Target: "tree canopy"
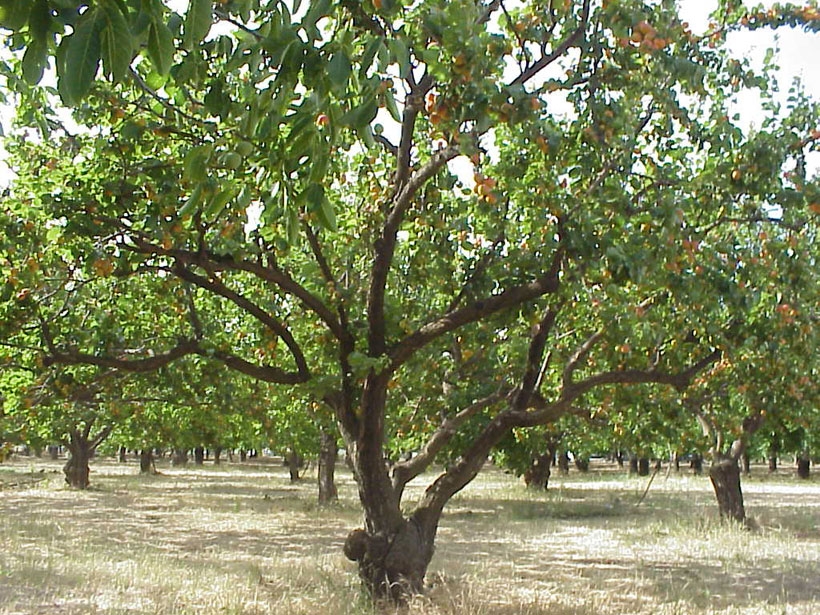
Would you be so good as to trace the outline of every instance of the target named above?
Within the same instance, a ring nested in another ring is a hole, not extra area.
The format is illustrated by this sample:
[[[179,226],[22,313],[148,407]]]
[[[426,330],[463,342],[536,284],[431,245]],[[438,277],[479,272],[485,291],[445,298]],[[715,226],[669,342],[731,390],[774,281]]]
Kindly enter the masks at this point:
[[[624,405],[656,418],[693,384],[703,388],[731,372],[734,401],[755,415],[795,408],[792,377],[816,380],[813,325],[816,318],[816,235],[820,205],[816,172],[810,163],[820,138],[817,103],[796,87],[783,109],[776,104],[769,66],[761,72],[726,51],[724,38],[735,29],[789,26],[817,30],[820,18],[816,5],[747,10],[739,2],[721,1],[707,33],[697,36],[680,19],[674,2],[625,0],[506,3],[500,0],[332,1],[192,0],[183,14],[146,0],[40,0],[32,3],[0,2],[12,56],[1,71],[20,111],[6,145],[17,178],[3,199],[3,324],[7,357],[26,347],[31,370],[67,366],[151,375],[188,359],[221,366],[331,408],[351,457],[364,513],[364,529],[351,533],[344,549],[377,596],[420,588],[446,501],[474,478],[493,448],[513,430],[548,425],[563,416]],[[731,98],[742,89],[759,90],[769,114],[761,125],[746,131],[728,114]],[[446,450],[451,461],[406,516],[402,490]],[[408,448],[417,455],[390,465],[387,454]],[[772,389],[768,365],[784,375]],[[292,404],[289,413],[307,412],[312,404]],[[43,76],[54,66],[56,88]]]

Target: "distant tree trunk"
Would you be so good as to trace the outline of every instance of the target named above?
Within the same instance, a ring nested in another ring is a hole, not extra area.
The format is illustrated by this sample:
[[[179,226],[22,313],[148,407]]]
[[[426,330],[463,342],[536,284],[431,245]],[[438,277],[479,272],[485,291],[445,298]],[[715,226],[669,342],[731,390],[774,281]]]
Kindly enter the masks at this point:
[[[220,465],[221,461],[221,454],[223,449],[220,447],[215,447],[213,450],[214,464],[216,465]]]
[[[574,464],[577,470],[581,472],[589,472],[589,458],[585,457],[581,457],[576,455],[574,458]]]
[[[142,449],[140,452],[140,474],[157,474],[152,451],[149,447],[149,449]]]
[[[548,452],[536,457],[532,462],[530,466],[524,474],[524,480],[527,487],[536,490],[548,490],[548,483],[551,473],[550,467],[552,460],[552,455]]]
[[[240,453],[239,454],[240,458],[240,462],[245,462],[247,458],[247,451],[244,449],[240,449]]]
[[[187,451],[184,449],[174,449],[173,455],[171,461],[171,466],[183,466],[187,464],[188,458]]]
[[[629,471],[628,471],[630,475],[637,475],[639,470],[638,465],[638,457],[633,454],[630,454],[629,459]]]
[[[558,467],[562,474],[568,474],[569,470],[569,465],[570,461],[568,452],[564,451],[559,454],[558,459]]]
[[[637,472],[638,476],[648,476],[650,472],[650,462],[649,458],[644,457],[640,457],[637,461]]]
[[[285,462],[289,470],[291,484],[300,481],[300,476],[299,472],[301,463],[301,459],[298,453],[295,449],[290,449],[287,454],[286,460]]]
[[[768,460],[768,472],[772,473],[776,472],[778,467],[778,458],[776,453],[770,453]]]
[[[743,472],[745,476],[751,476],[750,460],[750,456],[748,451],[744,451],[741,457]]]
[[[720,456],[712,463],[709,474],[717,499],[721,517],[743,523],[746,518],[740,478],[740,468],[736,458],[729,456]]]
[[[90,485],[89,476],[90,472],[89,461],[93,456],[97,447],[111,432],[111,427],[105,427],[93,438],[90,434],[94,423],[92,419],[86,425],[84,429],[75,428],[70,431],[67,445],[69,452],[69,457],[63,469],[66,483],[74,488],[85,489]]]
[[[320,437],[320,448],[318,466],[318,501],[320,505],[326,505],[338,500],[338,494],[335,482],[335,469],[338,453],[338,443],[332,432],[322,429]]]
[[[672,464],[676,473],[680,473],[680,464],[681,456],[677,451],[672,454]]]
[[[615,455],[615,460],[619,468],[623,468],[624,466],[624,455],[623,451],[619,450],[618,450]]]
[[[195,465],[199,466],[204,465],[205,451],[204,447],[199,446],[194,449],[194,453]]]
[[[50,459],[55,461],[58,459],[59,455],[59,446],[55,445],[49,445],[48,448],[47,446]]]
[[[810,467],[811,463],[810,456],[808,451],[804,451],[797,457],[797,476],[802,479],[806,479],[810,478]]]
[[[118,450],[118,459],[119,463],[126,463],[127,461],[127,450],[125,446],[120,446]]]
[[[690,462],[690,467],[694,475],[698,476],[702,475],[703,471],[703,456],[698,453],[692,455]]]

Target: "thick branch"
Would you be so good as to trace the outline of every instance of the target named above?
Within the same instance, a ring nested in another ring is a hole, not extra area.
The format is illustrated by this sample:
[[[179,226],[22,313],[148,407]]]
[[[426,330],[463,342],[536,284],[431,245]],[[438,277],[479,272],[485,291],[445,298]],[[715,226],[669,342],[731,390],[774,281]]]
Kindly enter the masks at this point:
[[[584,0],[579,23],[575,30],[568,36],[549,54],[542,57],[519,74],[511,83],[511,85],[524,84],[561,57],[572,47],[576,45],[584,33],[588,24],[590,12],[590,0]]]
[[[423,472],[432,464],[436,456],[455,435],[460,427],[470,418],[504,398],[507,393],[497,392],[475,402],[452,416],[445,419],[418,453],[409,460],[395,464],[392,469],[392,481],[397,494],[401,494],[406,484]]]
[[[417,351],[437,338],[462,326],[482,319],[503,310],[557,291],[559,286],[558,273],[563,254],[559,251],[554,257],[551,269],[541,277],[529,283],[511,288],[465,307],[453,310],[434,321],[426,324],[406,337],[390,352],[391,368],[396,369],[405,362]]]
[[[386,350],[384,302],[387,282],[395,249],[397,233],[406,212],[410,207],[418,190],[445,165],[459,153],[459,147],[454,145],[445,148],[433,155],[430,160],[410,177],[394,198],[393,205],[384,224],[381,236],[377,239],[374,245],[373,264],[367,302],[368,330],[368,344],[370,356],[378,357],[384,354]]]
[[[258,320],[272,331],[285,342],[293,357],[300,375],[306,379],[309,377],[309,369],[305,358],[300,346],[286,326],[273,316],[245,297],[227,287],[216,278],[205,278],[178,264],[172,271],[178,277],[212,293],[226,298],[238,307]]]

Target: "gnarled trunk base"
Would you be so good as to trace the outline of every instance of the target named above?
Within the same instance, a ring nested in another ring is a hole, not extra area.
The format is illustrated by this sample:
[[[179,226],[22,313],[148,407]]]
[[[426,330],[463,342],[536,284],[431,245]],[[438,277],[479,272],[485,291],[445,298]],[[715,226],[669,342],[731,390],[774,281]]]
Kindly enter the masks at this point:
[[[740,474],[740,469],[736,459],[732,458],[725,458],[714,462],[710,469],[709,475],[715,492],[721,517],[733,520],[742,523],[746,521],[745,509],[741,487]]]
[[[344,552],[347,558],[358,563],[360,577],[371,596],[377,599],[389,599],[396,603],[402,603],[409,597],[422,591],[426,571],[434,551],[434,537],[424,530],[422,526],[416,519],[411,517],[394,534],[389,536],[383,533],[371,534],[362,529],[353,530],[347,537],[344,547]]]
[[[89,476],[90,472],[89,466],[90,452],[87,448],[80,446],[70,446],[70,456],[63,469],[66,483],[73,488],[82,489],[87,489],[90,484]]]

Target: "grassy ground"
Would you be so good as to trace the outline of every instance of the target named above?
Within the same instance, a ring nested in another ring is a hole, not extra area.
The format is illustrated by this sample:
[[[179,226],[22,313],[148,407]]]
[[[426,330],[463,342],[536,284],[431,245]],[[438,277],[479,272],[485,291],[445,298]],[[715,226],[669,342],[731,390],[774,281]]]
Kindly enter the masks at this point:
[[[161,476],[139,477],[137,462],[96,461],[92,467],[93,489],[83,493],[64,488],[59,462],[21,458],[0,465],[0,566],[0,615],[37,614],[365,614],[374,611],[360,592],[353,564],[345,560],[340,549],[347,532],[360,523],[354,483],[343,468],[339,471],[340,505],[328,511],[316,508],[313,480],[290,486],[285,468],[270,462],[174,469],[160,465]],[[442,521],[436,554],[428,576],[430,591],[403,611],[409,614],[594,615],[625,614],[820,614],[820,481],[799,482],[787,474],[772,478],[759,469],[744,484],[747,507],[760,529],[753,532],[720,525],[707,478],[659,474],[643,503],[636,507],[647,479],[628,478],[616,470],[602,470],[553,478],[548,494],[531,494],[510,476],[491,469],[455,498]],[[27,476],[45,480],[26,484]]]

